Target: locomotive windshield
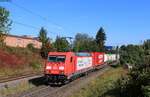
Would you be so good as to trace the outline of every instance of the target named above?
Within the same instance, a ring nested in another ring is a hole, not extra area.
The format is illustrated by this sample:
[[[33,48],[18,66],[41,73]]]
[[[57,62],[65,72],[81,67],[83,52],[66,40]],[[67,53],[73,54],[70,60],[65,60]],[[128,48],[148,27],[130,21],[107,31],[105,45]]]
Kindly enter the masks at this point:
[[[48,62],[65,62],[65,56],[61,55],[57,56],[59,55],[52,55],[48,56]]]

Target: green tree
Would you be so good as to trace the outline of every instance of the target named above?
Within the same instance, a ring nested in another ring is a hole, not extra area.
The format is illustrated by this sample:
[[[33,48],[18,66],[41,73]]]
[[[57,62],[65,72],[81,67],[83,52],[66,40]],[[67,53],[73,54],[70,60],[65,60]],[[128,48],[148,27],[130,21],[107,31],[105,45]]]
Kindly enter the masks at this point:
[[[47,38],[47,32],[45,28],[44,30],[43,26],[40,30],[38,37],[39,39],[42,43],[43,44],[47,43],[49,40],[48,36]]]
[[[42,47],[40,52],[42,57],[45,58],[47,58],[48,54],[48,52],[52,51],[52,49],[49,37],[47,37],[47,32],[45,28],[44,30],[43,26],[40,30],[38,37],[39,39],[42,43]]]
[[[106,35],[104,29],[101,27],[98,31],[96,37],[96,41],[100,49],[100,51],[104,51],[105,49],[105,47],[104,43],[105,45]]]
[[[145,51],[146,55],[150,55],[150,39],[149,39],[145,41],[144,42],[143,47]]]
[[[98,46],[95,40],[95,38],[94,40],[91,36],[90,38],[87,34],[83,34],[80,33],[76,34],[75,39],[73,45],[73,50],[76,52],[87,52],[98,51]]]
[[[42,47],[40,51],[42,57],[46,59],[48,55],[49,52],[53,51],[53,49],[49,40],[47,43],[42,44]]]
[[[55,42],[54,41],[54,46],[55,50],[59,52],[63,52],[68,51],[70,47],[69,46],[69,42],[66,40],[58,36],[57,35]]]
[[[150,39],[149,38],[148,40],[144,41],[144,45],[143,43],[144,49],[149,50],[150,50]]]
[[[146,57],[144,53],[144,50],[141,46],[137,45],[130,45],[124,46],[124,45],[120,47],[120,56],[121,54],[120,59],[121,64],[126,64],[126,63],[138,65],[136,64],[144,64],[146,61]]]
[[[5,9],[5,8],[0,6],[0,45],[2,45],[6,34],[9,32],[12,21],[8,18],[9,16],[9,11]]]

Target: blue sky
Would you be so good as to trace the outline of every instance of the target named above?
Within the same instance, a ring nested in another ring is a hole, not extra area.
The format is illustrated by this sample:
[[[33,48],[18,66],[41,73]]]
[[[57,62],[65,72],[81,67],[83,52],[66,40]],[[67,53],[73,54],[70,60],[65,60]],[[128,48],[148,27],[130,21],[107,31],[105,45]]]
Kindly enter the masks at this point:
[[[54,40],[57,35],[62,36],[70,36],[74,37],[77,33],[86,33],[93,37],[95,37],[96,33],[100,27],[104,27],[107,37],[106,45],[112,45],[133,44],[137,44],[141,43],[141,40],[150,39],[150,0],[11,0],[12,2],[13,3],[5,2],[0,2],[0,4],[10,11],[10,17],[14,22],[11,27],[12,28],[10,32],[10,34],[21,35],[28,35],[33,37],[37,36],[39,31],[42,26],[46,28],[48,32],[48,36]],[[35,27],[26,27],[19,24],[17,23],[21,23],[33,26]]]

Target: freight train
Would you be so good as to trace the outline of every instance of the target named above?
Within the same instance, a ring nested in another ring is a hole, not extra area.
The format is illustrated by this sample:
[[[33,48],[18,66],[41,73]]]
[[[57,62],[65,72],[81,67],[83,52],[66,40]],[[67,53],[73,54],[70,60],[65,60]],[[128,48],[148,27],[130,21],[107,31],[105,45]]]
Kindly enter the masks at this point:
[[[74,79],[82,75],[87,74],[92,71],[102,68],[103,66],[109,62],[115,61],[119,59],[119,55],[115,54],[108,54],[97,52],[86,53],[80,52],[81,53],[67,52],[51,52],[48,54],[48,58],[46,62],[44,72],[46,80],[47,83],[52,84],[62,84]]]

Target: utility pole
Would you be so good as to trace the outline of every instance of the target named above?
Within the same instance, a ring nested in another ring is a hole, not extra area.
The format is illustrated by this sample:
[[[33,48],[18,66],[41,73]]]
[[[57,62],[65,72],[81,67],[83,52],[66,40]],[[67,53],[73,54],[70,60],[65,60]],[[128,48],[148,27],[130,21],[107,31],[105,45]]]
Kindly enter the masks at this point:
[[[63,37],[61,38],[66,40],[69,39],[70,45],[70,51],[72,51],[73,47],[73,40],[72,42],[73,38],[74,37]]]
[[[117,48],[117,60],[120,65],[120,50],[119,52],[120,47],[118,45]]]

